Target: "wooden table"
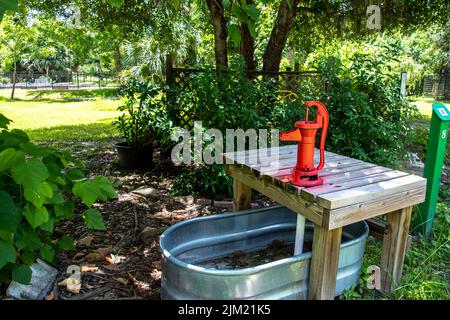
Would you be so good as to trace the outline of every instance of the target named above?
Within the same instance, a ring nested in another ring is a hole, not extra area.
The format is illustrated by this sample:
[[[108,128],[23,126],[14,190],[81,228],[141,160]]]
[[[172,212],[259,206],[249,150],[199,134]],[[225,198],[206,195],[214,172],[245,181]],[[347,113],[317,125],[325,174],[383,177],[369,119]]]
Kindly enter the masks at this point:
[[[297,144],[278,148],[242,151],[223,154],[226,172],[233,177],[234,199],[233,203],[235,211],[251,208],[251,194],[253,189],[294,211],[314,223],[313,243],[308,292],[308,299],[334,299],[342,227],[362,220],[387,214],[386,229],[383,240],[381,260],[381,286],[383,291],[388,292],[394,289],[401,277],[412,210],[412,206],[425,201],[426,178],[394,170],[329,152],[325,152],[326,163],[319,175],[324,178],[324,184],[316,187],[304,188],[291,185],[287,179],[296,163]],[[278,159],[257,157],[261,150],[273,155],[278,150]],[[316,150],[315,159],[317,164],[319,157],[318,150]]]

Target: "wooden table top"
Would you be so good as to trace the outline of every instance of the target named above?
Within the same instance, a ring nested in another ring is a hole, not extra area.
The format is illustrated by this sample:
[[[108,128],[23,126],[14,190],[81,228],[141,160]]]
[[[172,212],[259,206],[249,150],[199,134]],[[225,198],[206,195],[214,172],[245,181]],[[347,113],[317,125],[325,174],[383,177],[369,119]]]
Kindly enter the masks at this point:
[[[359,215],[366,220],[367,215],[372,217],[377,215],[417,204],[425,201],[426,179],[422,177],[380,166],[359,160],[329,152],[325,152],[325,165],[318,175],[324,179],[323,185],[308,188],[295,186],[289,183],[288,177],[296,163],[297,144],[278,147],[278,159],[258,155],[270,153],[270,149],[251,150],[227,153],[223,154],[225,164],[233,164],[233,170],[245,171],[247,175],[251,175],[263,181],[265,185],[272,184],[286,192],[305,200],[305,206],[333,217],[328,217],[326,223],[329,228],[345,225],[348,219],[347,215]],[[316,148],[315,156],[316,166],[319,161],[319,152]],[[358,219],[353,216],[352,221]]]

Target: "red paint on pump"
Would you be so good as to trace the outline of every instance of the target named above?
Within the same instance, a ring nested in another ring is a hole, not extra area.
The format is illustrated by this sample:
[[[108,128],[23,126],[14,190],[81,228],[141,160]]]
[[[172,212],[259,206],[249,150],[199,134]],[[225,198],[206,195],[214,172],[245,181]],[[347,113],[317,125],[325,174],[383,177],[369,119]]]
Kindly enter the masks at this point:
[[[318,101],[306,101],[304,105],[306,108],[306,120],[294,122],[296,128],[287,132],[280,133],[280,140],[285,141],[298,141],[297,158],[297,163],[289,179],[292,184],[300,186],[314,186],[323,184],[323,179],[318,176],[318,171],[322,169],[325,163],[324,150],[329,121],[329,116],[325,105]],[[318,129],[322,129],[320,145],[320,161],[318,166],[314,168],[314,155],[315,139]],[[309,107],[317,107],[317,112],[314,121],[308,121]]]

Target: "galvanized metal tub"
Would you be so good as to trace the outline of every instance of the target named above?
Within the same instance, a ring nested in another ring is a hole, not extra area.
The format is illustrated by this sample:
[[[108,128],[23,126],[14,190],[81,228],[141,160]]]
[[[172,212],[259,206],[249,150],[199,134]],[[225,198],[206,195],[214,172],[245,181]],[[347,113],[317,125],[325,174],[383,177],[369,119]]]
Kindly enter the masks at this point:
[[[238,250],[249,252],[264,248],[276,238],[290,244],[294,242],[297,214],[282,206],[226,213],[191,219],[173,225],[164,232],[160,240],[162,255],[162,277],[161,298],[182,300],[187,299],[268,299],[272,300],[283,299],[306,299],[311,252],[309,252],[250,268],[226,270],[209,268],[205,261],[228,255]],[[344,228],[340,252],[337,278],[336,295],[342,294],[343,290],[357,284],[369,228],[365,222],[358,222]],[[305,241],[312,241],[313,225],[307,223],[305,233]]]

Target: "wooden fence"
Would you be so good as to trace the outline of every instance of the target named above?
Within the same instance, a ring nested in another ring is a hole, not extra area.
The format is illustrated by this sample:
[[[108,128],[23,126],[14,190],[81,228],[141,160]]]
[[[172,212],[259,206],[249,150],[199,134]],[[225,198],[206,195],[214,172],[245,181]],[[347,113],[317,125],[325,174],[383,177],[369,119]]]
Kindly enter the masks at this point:
[[[426,96],[432,96],[437,99],[450,99],[450,75],[447,73],[440,75],[432,75],[424,77],[422,93]]]

